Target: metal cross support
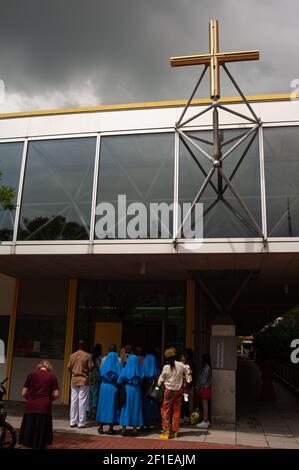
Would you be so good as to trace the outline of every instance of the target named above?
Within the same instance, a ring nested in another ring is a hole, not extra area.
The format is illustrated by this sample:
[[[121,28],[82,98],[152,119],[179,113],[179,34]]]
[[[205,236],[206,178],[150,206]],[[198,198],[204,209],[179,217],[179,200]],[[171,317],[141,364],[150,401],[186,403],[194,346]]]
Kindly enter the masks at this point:
[[[174,243],[177,247],[177,241],[181,236],[181,231],[187,220],[191,215],[196,203],[200,200],[209,184],[216,193],[216,200],[205,210],[204,216],[220,201],[248,228],[266,243],[266,238],[262,230],[248,206],[232,183],[232,180],[245,157],[255,138],[261,122],[243,93],[226,66],[226,62],[253,60],[259,59],[259,50],[223,53],[219,51],[218,20],[210,20],[209,27],[210,50],[209,54],[191,56],[173,57],[169,61],[173,67],[188,65],[204,64],[205,66],[188,101],[185,106],[180,117],[175,126],[175,130],[179,135],[181,141],[203,174],[205,178],[194,199],[189,210],[174,236]],[[238,92],[250,113],[250,116],[231,109],[219,103],[220,93],[220,65],[222,67]],[[202,139],[193,137],[186,133],[184,127],[212,109],[213,131],[213,137],[212,142],[205,142],[213,147],[210,155],[199,143]],[[253,125],[238,139],[234,138],[223,144],[219,120],[219,109],[242,118]],[[198,113],[182,121],[200,85],[208,67],[210,68],[210,95],[213,102]],[[239,147],[247,138],[249,141],[229,178],[223,170],[223,161]],[[250,221],[247,221],[224,197],[224,193],[229,189]],[[209,172],[205,171],[191,147],[195,149],[212,164]],[[217,171],[217,185],[212,181],[213,173]],[[223,154],[223,147],[232,142],[231,147]]]

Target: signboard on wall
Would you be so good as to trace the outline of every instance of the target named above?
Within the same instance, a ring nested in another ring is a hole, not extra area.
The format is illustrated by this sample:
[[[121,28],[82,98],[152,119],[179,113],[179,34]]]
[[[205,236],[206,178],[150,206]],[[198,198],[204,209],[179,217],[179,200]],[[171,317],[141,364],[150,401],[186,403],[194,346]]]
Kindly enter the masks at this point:
[[[237,370],[237,357],[236,336],[211,336],[210,341],[210,350],[211,354],[212,368],[214,369]]]

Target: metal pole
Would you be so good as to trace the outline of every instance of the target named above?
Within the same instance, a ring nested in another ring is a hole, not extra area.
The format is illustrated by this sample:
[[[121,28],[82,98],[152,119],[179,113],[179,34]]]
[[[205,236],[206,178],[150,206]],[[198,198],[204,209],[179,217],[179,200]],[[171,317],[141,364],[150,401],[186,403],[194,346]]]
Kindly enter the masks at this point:
[[[214,106],[213,104],[209,106],[202,111],[193,116],[186,120],[179,126],[176,127],[182,127],[184,126],[193,120],[199,117],[209,111]]]
[[[230,301],[225,309],[226,312],[229,312],[240,296],[242,292],[245,288],[250,280],[253,272],[253,270],[251,270],[243,281],[242,283]]]
[[[218,160],[219,161],[221,157],[221,146],[219,132],[219,118],[217,106],[217,103],[215,103],[213,113],[213,156],[214,160]]]
[[[245,96],[240,88],[230,73],[225,64],[226,63],[222,63],[222,66],[225,71],[235,87],[245,103],[247,107],[251,113],[254,117],[256,121],[256,122],[260,122],[260,120],[257,116],[253,109],[247,100]]]
[[[217,169],[221,174],[223,178],[236,198],[243,209],[246,213],[257,230],[257,232],[263,239],[264,240],[265,239],[264,235],[257,222],[252,214],[250,210],[244,202],[237,191],[227,177],[221,168]]]
[[[210,290],[202,280],[197,272],[194,272],[193,275],[198,283],[202,288],[213,304],[220,313],[223,313],[223,309],[222,307],[216,299],[214,295],[212,294]]]
[[[215,169],[213,166],[207,176],[207,177],[204,182],[196,196],[191,206],[183,220],[176,234],[175,239],[176,241],[181,230],[192,211],[195,205],[198,201],[202,195],[206,188],[215,170]]]
[[[246,147],[243,153],[240,158],[240,159],[235,168],[231,174],[229,178],[230,182],[232,180],[237,171],[246,155],[254,140],[257,134],[257,129],[255,133],[249,142]],[[226,192],[227,186],[225,186],[223,192],[224,194],[225,190]]]
[[[177,129],[177,131],[181,136],[184,140],[185,139],[189,142],[203,154],[208,160],[213,162],[213,160],[205,150],[204,150],[192,140],[192,139],[179,129]]]
[[[28,146],[28,139],[25,139],[24,142],[22,158],[19,181],[17,198],[14,222],[14,227],[12,245],[13,245],[12,249],[13,253],[15,250],[15,246],[17,241],[19,225],[20,225],[20,218],[21,208],[23,189],[25,177],[26,164],[27,160]]]
[[[256,229],[251,226],[242,215],[238,213],[238,212],[227,200],[223,198],[222,201],[233,214],[256,235],[257,233]]]
[[[225,110],[225,111],[249,121],[255,124],[256,123],[260,122],[255,120],[243,114],[229,108],[220,104],[218,104],[218,107],[223,110]]]
[[[202,72],[202,73],[199,78],[193,91],[187,103],[186,104],[184,109],[180,117],[178,123],[177,121],[176,126],[177,128],[180,124],[195,94],[205,74],[208,67],[206,64]]]
[[[205,177],[207,177],[208,174],[202,166],[200,162],[197,159],[195,155],[190,148],[186,142],[185,142],[183,138],[182,141],[183,144],[190,154],[192,158],[199,168]],[[210,184],[216,193],[217,195],[218,193],[216,186],[212,183],[214,182],[210,181]]]
[[[260,125],[259,132],[259,143],[260,165],[260,172],[261,202],[262,224],[263,231],[265,235],[266,240],[268,236],[267,219],[267,214],[266,193],[265,170],[264,147],[263,131],[263,127],[261,126]]]
[[[235,144],[219,159],[222,161],[231,153],[252,133],[259,127],[259,124],[258,124],[252,128]]]

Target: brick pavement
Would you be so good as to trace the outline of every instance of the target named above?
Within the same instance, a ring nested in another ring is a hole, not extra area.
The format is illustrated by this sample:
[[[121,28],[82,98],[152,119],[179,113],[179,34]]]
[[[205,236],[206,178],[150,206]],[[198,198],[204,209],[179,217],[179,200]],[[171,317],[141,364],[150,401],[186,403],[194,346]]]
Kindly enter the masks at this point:
[[[118,437],[120,438],[101,436],[95,436],[76,433],[76,434],[61,432],[54,432],[54,443],[47,449],[177,449],[247,449],[255,449],[251,446],[247,446],[222,444],[214,444],[195,442],[183,442],[175,440],[171,441],[163,441],[155,439],[150,439],[127,437]],[[22,446],[17,447],[22,448]]]

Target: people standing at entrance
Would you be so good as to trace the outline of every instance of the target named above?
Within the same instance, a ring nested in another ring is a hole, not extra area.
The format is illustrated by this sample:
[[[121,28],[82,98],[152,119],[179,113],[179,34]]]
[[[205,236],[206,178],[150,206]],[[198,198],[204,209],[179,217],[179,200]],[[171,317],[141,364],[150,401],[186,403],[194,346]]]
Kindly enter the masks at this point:
[[[181,421],[180,419],[181,424],[185,423],[189,423],[190,416],[189,403],[189,399],[190,391],[192,387],[192,380],[189,384],[185,381],[183,381],[183,395],[181,407]],[[189,370],[189,374],[192,378],[193,376],[193,372],[188,361],[188,356],[186,355],[182,355],[181,358],[181,362],[186,365],[186,366]]]
[[[102,353],[102,345],[98,342],[94,347],[91,354],[92,358],[93,365],[94,367],[90,370],[89,375],[89,396],[88,411],[87,415],[90,420],[95,420],[97,407],[99,387],[99,370],[101,365]]]
[[[210,426],[209,417],[209,401],[211,398],[212,374],[211,361],[210,355],[207,352],[202,355],[202,360],[201,367],[196,387],[197,387],[202,404],[203,418],[202,422],[198,423],[196,426],[202,429],[206,429]]]
[[[135,351],[136,357],[137,355],[139,362],[140,360],[141,365],[145,364],[144,363],[144,358],[143,351],[141,346],[136,346]]]
[[[162,433],[160,436],[161,439],[168,439],[177,436],[179,430],[181,406],[183,391],[183,381],[190,383],[192,379],[190,373],[190,369],[185,366],[182,362],[176,361],[176,351],[173,347],[166,350],[164,354],[166,361],[158,381],[158,386],[165,385],[163,400],[161,408],[162,420]]]
[[[161,418],[160,408],[158,403],[154,400],[147,396],[146,392],[153,383],[156,382],[160,374],[160,371],[155,357],[151,352],[145,355],[143,366],[144,380],[144,389],[145,393],[143,395],[143,413],[144,423],[145,427],[149,428],[156,425],[160,424]]]
[[[133,352],[133,347],[129,344],[125,346],[121,349],[120,359],[121,357],[121,363],[122,367],[125,367],[127,361],[131,354],[132,356]]]
[[[86,416],[89,393],[89,383],[88,385],[89,372],[93,367],[91,355],[85,351],[84,340],[79,340],[79,349],[70,356],[68,365],[68,369],[71,373],[71,396],[70,419],[70,426],[73,427],[78,426],[78,428],[82,428],[86,426]]]
[[[117,407],[117,393],[118,395],[117,381],[122,370],[117,352],[109,352],[100,371],[100,378],[101,382],[99,392],[99,397],[96,416],[96,419],[99,424],[98,432],[103,435],[103,424],[109,424],[109,429],[108,434],[114,434],[113,425],[119,422],[119,413]]]
[[[19,440],[19,444],[37,449],[44,448],[53,442],[52,415],[52,402],[58,398],[59,394],[59,389],[57,379],[52,370],[52,364],[48,361],[44,360],[37,366],[37,370],[29,374],[25,382],[22,392],[22,396],[26,399],[25,410],[20,430]]]
[[[101,367],[103,367],[104,364],[108,355],[110,352],[114,352],[117,353],[117,345],[113,343],[111,343],[110,345],[109,343],[108,350],[108,354],[106,356],[102,357],[101,363]],[[121,363],[121,359],[122,358],[118,357],[119,363]]]
[[[119,423],[122,427],[122,435],[126,436],[126,426],[133,426],[133,436],[137,435],[137,426],[143,426],[142,399],[141,387],[144,376],[143,369],[136,355],[132,354],[128,358],[125,366],[122,370],[118,380],[118,384],[125,384],[126,398],[120,412],[120,416]]]

